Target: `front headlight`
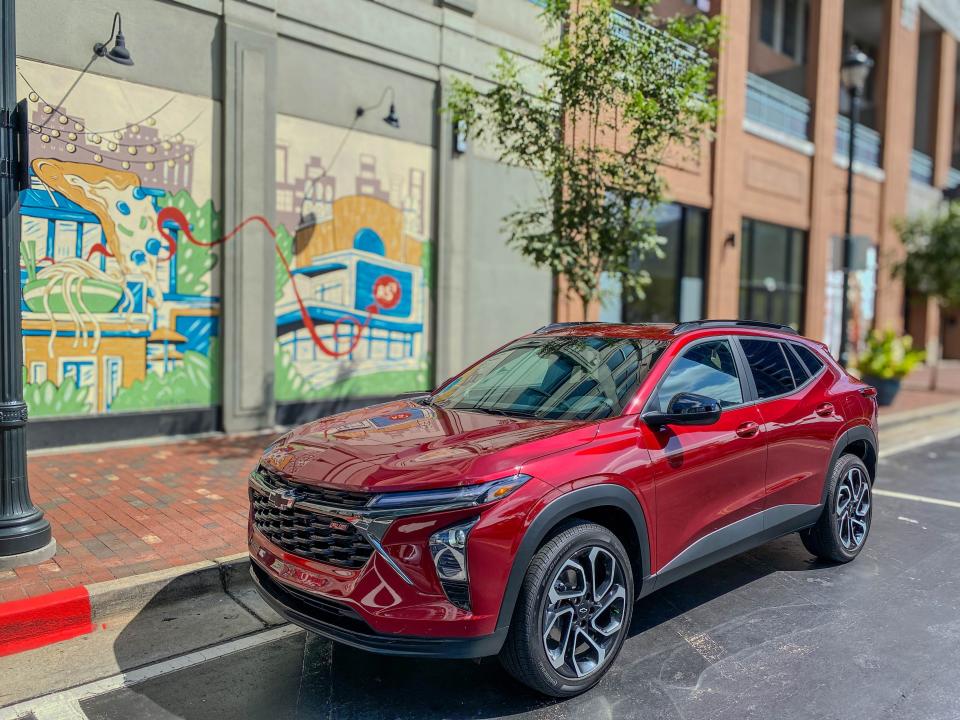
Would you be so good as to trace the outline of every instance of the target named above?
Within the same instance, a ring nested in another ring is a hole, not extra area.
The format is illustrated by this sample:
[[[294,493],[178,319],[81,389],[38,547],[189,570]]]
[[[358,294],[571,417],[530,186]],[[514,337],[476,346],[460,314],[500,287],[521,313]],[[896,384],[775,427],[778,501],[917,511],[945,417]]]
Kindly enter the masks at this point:
[[[442,587],[448,599],[453,604],[465,610],[470,610],[469,583],[469,576],[466,547],[470,531],[476,523],[478,518],[474,518],[469,521],[445,528],[431,535],[429,546],[432,558]]]
[[[465,507],[484,504],[505,498],[529,480],[530,476],[518,473],[507,477],[476,485],[447,488],[437,490],[393,492],[377,495],[367,507],[378,510],[420,508],[431,509]]]

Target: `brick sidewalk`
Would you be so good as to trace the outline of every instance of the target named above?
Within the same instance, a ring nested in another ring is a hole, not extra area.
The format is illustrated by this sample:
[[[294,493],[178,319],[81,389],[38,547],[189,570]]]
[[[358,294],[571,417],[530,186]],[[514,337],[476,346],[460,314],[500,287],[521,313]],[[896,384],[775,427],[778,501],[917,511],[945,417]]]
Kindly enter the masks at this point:
[[[30,456],[28,463],[32,499],[46,512],[58,544],[56,556],[43,564],[0,572],[0,603],[71,587],[163,569],[244,551],[247,509],[246,478],[263,448],[272,440],[272,434],[252,436],[227,437],[79,452]]]
[[[244,551],[247,510],[246,479],[262,449],[272,440],[272,433],[254,436],[224,437],[78,452],[34,454],[28,460],[32,496],[51,522],[59,546],[55,558],[43,564],[0,573],[0,602],[30,597],[65,588],[153,571],[220,557]],[[926,390],[926,369],[919,370],[904,382],[904,387],[894,406],[880,411],[884,415],[960,400],[960,365],[941,369],[940,388],[935,394]]]

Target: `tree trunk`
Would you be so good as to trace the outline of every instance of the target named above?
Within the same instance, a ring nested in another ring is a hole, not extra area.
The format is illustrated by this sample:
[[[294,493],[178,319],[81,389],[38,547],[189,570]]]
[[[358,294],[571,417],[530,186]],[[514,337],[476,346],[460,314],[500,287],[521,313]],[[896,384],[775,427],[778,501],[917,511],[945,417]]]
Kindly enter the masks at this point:
[[[936,391],[938,383],[939,367],[943,354],[943,348],[945,339],[946,325],[946,308],[941,305],[939,314],[938,327],[938,337],[935,349],[935,357],[928,359],[930,366],[930,375],[928,385],[929,391]]]

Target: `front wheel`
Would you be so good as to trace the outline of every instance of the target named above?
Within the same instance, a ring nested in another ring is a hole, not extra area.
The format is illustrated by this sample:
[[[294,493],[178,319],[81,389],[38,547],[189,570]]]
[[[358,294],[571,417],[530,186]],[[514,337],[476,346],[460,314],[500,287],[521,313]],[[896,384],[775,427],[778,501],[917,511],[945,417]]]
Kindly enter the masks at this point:
[[[820,518],[816,525],[800,532],[801,541],[811,553],[822,559],[834,562],[845,563],[855,558],[863,548],[870,530],[872,518],[872,489],[869,473],[859,457],[848,454],[840,457],[830,472],[826,503]]]
[[[583,692],[597,683],[619,653],[628,632],[634,600],[634,584],[630,560],[620,540],[604,526],[581,521],[559,532],[539,550],[530,563],[500,660],[507,671],[521,682],[542,693],[556,697],[569,697]]]

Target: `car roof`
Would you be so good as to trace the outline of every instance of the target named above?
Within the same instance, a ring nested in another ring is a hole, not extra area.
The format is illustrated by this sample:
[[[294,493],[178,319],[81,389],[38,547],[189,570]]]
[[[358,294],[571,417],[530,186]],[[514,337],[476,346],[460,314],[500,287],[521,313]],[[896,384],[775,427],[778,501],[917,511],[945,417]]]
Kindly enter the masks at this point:
[[[671,342],[682,336],[696,335],[697,337],[719,334],[739,333],[753,335],[770,335],[786,339],[803,339],[794,328],[765,322],[742,320],[701,320],[677,324],[667,323],[619,323],[592,321],[588,322],[559,322],[543,326],[530,335],[549,336],[600,336],[618,338],[654,339]]]
[[[664,323],[640,323],[636,324],[624,323],[594,322],[559,322],[544,326],[530,334],[536,336],[568,336],[581,337],[598,336],[618,338],[656,339],[669,342],[675,340],[677,336],[672,331],[675,325]]]

